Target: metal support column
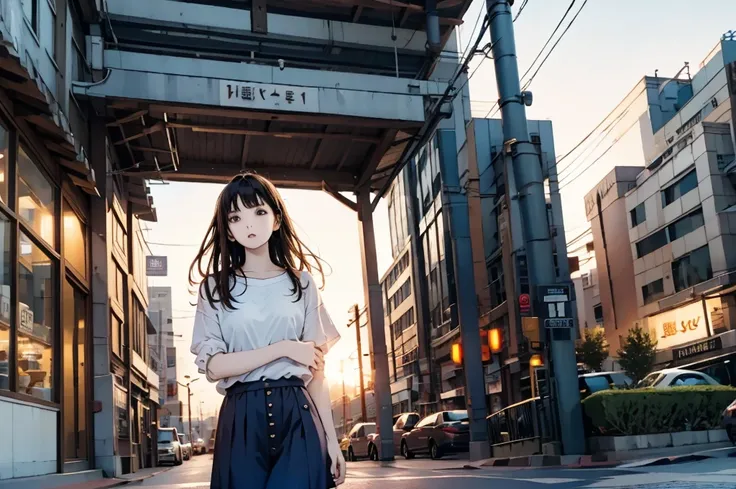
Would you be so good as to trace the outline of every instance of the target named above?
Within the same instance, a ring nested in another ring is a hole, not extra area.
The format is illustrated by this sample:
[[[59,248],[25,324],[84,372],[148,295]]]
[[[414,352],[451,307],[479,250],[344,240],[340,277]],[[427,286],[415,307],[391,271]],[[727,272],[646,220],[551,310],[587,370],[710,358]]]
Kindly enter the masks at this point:
[[[511,197],[519,200],[531,285],[553,284],[557,281],[548,221],[542,170],[537,152],[529,137],[524,103],[531,101],[530,95],[521,94],[511,11],[508,0],[486,0],[490,25],[492,49],[502,117],[505,143],[510,146],[513,160],[513,168],[518,194]],[[577,372],[574,344],[569,331],[564,330],[551,335],[551,357],[557,387],[556,396],[559,410],[563,449],[566,454],[582,454],[585,450],[585,440],[582,421],[582,411],[578,389]]]
[[[482,363],[477,296],[475,288],[474,269],[467,194],[461,189],[457,161],[457,155],[454,131],[445,131],[439,130],[438,135],[441,154],[440,159],[440,171],[444,186],[443,194],[443,206],[449,219],[449,230],[452,243],[455,278],[462,343],[467,409],[470,422],[470,460],[479,460],[490,457],[490,446],[487,440],[486,418],[488,414],[486,406],[484,372]]]
[[[371,353],[371,366],[374,382],[374,395],[377,413],[376,412],[377,431],[384,434],[380,437],[379,456],[380,460],[387,461],[394,459],[393,435],[393,416],[389,376],[387,349],[385,337],[382,292],[377,265],[377,258],[370,187],[366,186],[357,191],[357,207],[360,224],[361,257],[364,283],[365,301],[368,311],[369,349]]]

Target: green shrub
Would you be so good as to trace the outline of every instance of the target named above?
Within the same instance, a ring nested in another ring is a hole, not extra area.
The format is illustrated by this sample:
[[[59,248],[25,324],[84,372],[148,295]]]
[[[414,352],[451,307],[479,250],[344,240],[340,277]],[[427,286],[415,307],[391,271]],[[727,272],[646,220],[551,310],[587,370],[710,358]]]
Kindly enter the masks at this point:
[[[691,387],[680,387],[662,390],[648,389],[622,390],[606,390],[594,394],[583,401],[583,407],[588,426],[595,434],[618,435],[642,435],[683,431],[716,429],[720,426],[722,412],[736,397],[736,389],[723,386],[695,386]]]

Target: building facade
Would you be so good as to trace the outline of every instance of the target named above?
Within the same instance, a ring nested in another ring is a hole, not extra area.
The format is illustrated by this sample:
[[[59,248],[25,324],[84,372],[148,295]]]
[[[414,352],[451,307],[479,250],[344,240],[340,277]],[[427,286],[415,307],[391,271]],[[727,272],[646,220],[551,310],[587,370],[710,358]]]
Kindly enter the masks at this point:
[[[443,185],[441,158],[448,159],[459,166],[462,185],[468,196],[474,267],[481,333],[486,344],[489,329],[500,329],[503,340],[503,350],[492,355],[486,345],[483,352],[487,401],[491,411],[521,400],[529,393],[528,363],[531,355],[522,332],[519,296],[529,292],[520,223],[511,219],[508,208],[516,203],[506,198],[507,183],[504,167],[502,126],[500,120],[472,119],[460,138],[455,130],[440,128],[431,141],[420,152],[415,161],[405,167],[389,194],[389,223],[394,261],[382,279],[387,343],[390,355],[394,412],[418,411],[422,414],[440,410],[465,408],[465,380],[463,367],[452,360],[452,347],[460,341],[460,334],[452,246],[445,192],[453,191]],[[563,250],[557,267],[559,281],[570,281],[559,195],[553,182],[548,195],[549,220],[556,250]],[[529,121],[530,132],[538,148],[546,179],[555,175],[555,158],[551,122]]]
[[[610,221],[611,231],[604,234],[617,241],[608,245],[610,264],[617,263],[612,294],[603,292],[607,287],[606,257],[599,258],[599,242],[603,240],[600,228],[595,245],[604,321],[611,346],[618,345],[628,329],[635,325],[645,328],[658,343],[657,368],[678,366],[707,371],[724,384],[736,386],[736,371],[732,365],[736,349],[734,281],[736,277],[736,226],[730,227],[736,205],[734,138],[734,102],[736,98],[736,39],[725,36],[702,62],[697,73],[691,77],[687,66],[687,76],[670,79],[646,76],[631,93],[639,93],[631,103],[640,114],[638,139],[644,165],[640,172],[632,168],[617,168],[585,199],[595,236],[598,211],[592,199],[609,189],[616,189],[612,197],[602,196],[603,222]],[[624,249],[618,242],[625,221],[627,228],[629,250]],[[622,304],[618,297],[627,297],[627,284],[633,284],[633,296]],[[625,207],[620,208],[621,194],[630,185],[624,196]],[[618,265],[633,262],[633,270]],[[636,312],[628,309],[635,303]]]
[[[586,318],[592,308],[594,324],[603,326],[610,349],[615,352],[621,345],[622,340],[628,333],[629,328],[635,324],[638,318],[637,295],[634,277],[634,261],[629,240],[629,216],[626,211],[626,193],[636,187],[636,179],[644,167],[616,167],[592,190],[585,197],[586,216],[591,226],[596,265],[596,272],[594,276],[596,296],[589,296],[585,287],[581,302],[585,304]]]
[[[155,464],[155,439],[151,439],[158,399],[158,376],[151,366],[147,338],[150,327],[144,257],[149,253],[141,234],[141,220],[156,219],[146,186],[139,180],[125,179],[110,172],[116,155],[107,138],[105,121],[71,95],[73,84],[92,81],[84,24],[92,19],[92,2],[67,0],[4,0],[0,6],[0,228],[2,252],[0,294],[0,415],[5,422],[0,429],[0,479],[17,479],[48,474],[98,469],[113,476]]]

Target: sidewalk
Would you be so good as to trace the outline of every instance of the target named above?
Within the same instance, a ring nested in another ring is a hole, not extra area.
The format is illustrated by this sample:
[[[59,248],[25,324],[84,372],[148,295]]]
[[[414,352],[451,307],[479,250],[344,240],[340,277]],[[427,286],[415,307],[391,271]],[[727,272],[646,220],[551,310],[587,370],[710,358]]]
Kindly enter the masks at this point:
[[[171,467],[154,467],[152,468],[144,469],[134,473],[123,475],[118,478],[104,479],[96,480],[87,482],[61,486],[55,489],[103,489],[121,486],[141,482],[171,469]]]

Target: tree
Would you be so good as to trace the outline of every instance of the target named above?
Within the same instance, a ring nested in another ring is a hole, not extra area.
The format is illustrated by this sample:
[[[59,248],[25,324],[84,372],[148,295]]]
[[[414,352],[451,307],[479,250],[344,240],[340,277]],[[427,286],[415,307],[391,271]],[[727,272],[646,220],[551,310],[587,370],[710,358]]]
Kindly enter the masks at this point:
[[[584,364],[593,371],[600,371],[604,362],[609,354],[609,346],[606,340],[604,328],[597,327],[590,329],[585,329],[584,334],[584,338],[579,347],[577,352]]]
[[[635,383],[641,380],[651,372],[655,360],[657,340],[651,338],[649,333],[638,326],[630,329],[621,347],[617,352],[619,365],[632,377]]]

